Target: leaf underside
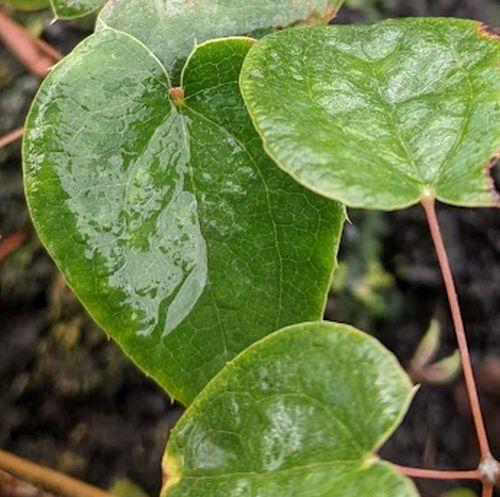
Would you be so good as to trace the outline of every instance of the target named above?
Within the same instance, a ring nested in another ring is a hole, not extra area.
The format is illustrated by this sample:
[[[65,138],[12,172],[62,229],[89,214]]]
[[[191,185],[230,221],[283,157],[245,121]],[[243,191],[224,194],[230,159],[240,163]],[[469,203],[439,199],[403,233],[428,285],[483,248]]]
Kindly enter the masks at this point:
[[[351,206],[389,210],[407,207],[427,197],[433,197],[450,204],[466,206],[500,206],[500,201],[488,171],[500,150],[500,39],[475,21],[436,18],[391,20],[372,25],[354,26],[309,27],[272,34],[252,49],[244,65],[241,81],[243,96],[267,150],[281,168],[310,189]]]
[[[205,389],[188,409],[171,434],[164,460],[164,469],[167,480],[161,497],[360,497],[417,497],[414,484],[373,455],[399,424],[412,399],[413,391],[410,381],[393,356],[374,339],[348,326],[330,323],[307,323],[286,328],[269,336],[246,350],[225,368]]]
[[[84,41],[73,53],[57,66],[44,82],[28,117],[24,146],[25,185],[30,210],[41,239],[76,294],[103,329],[117,341],[129,356],[175,398],[187,404],[230,359],[256,340],[285,325],[322,317],[344,216],[343,208],[304,189],[275,167],[262,150],[260,139],[253,129],[239,93],[238,78],[243,59],[254,41],[244,38],[221,40],[199,46],[188,62],[183,75],[184,102],[179,110],[168,96],[171,88],[166,70],[145,46],[129,35],[108,28]]]
[[[345,0],[252,0],[183,0],[182,2],[169,0],[159,0],[144,2],[144,0],[121,0],[109,2],[102,11],[97,22],[97,31],[108,26],[131,34],[148,46],[163,63],[172,76],[173,83],[177,83],[184,61],[197,44],[214,38],[253,33],[255,31],[264,32],[270,28],[289,25],[318,15],[327,21],[333,17]]]

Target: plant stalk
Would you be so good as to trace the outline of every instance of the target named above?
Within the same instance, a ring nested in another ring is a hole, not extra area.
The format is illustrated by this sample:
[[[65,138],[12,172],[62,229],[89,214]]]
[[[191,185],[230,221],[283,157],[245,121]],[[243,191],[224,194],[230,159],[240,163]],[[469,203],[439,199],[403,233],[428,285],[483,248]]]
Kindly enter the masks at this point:
[[[447,293],[454,325],[460,353],[464,376],[476,431],[483,461],[492,459],[492,456],[482,412],[478,393],[473,371],[469,349],[456,289],[448,257],[443,240],[435,208],[435,200],[432,196],[422,200],[422,205],[424,209],[432,236],[444,281]]]
[[[0,240],[0,263],[19,248],[26,240],[28,236],[26,233],[19,232],[8,236],[4,240]]]
[[[481,480],[481,474],[479,470],[463,471],[450,471],[434,470],[418,468],[414,468],[396,465],[394,465],[395,469],[404,475],[408,477],[422,479],[449,480]]]
[[[63,55],[57,50],[43,40],[33,36],[17,23],[12,20],[6,13],[0,10],[0,38],[16,57],[24,64],[26,68],[39,77],[44,77],[53,65],[62,59]],[[0,149],[21,138],[24,132],[24,128],[19,128],[0,138]]]
[[[22,127],[12,131],[6,135],[2,137],[0,137],[0,149],[14,142],[22,137],[24,133],[24,128]]]
[[[483,486],[482,497],[493,497],[493,493],[494,487],[486,484]]]
[[[0,451],[0,469],[10,474],[19,479],[32,483],[32,484],[65,497],[115,497],[111,494],[98,488],[72,478],[51,469],[43,467],[1,450]]]
[[[34,41],[33,37],[21,26],[0,10],[0,38],[13,54],[24,64],[27,69],[35,75],[43,78],[54,64],[54,59],[42,52],[40,48]]]

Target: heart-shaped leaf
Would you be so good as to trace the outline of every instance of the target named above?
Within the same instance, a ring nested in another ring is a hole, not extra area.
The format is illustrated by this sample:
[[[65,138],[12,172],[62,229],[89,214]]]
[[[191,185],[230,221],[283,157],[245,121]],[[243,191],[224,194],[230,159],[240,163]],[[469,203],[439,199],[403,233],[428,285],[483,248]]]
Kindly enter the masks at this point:
[[[97,30],[109,26],[133,35],[149,47],[173,74],[175,83],[184,61],[196,44],[213,38],[252,33],[257,30],[261,31],[278,26],[286,26],[319,15],[327,21],[334,17],[344,0],[187,0],[181,2],[169,0],[157,0],[145,2],[144,0],[121,0],[108,3],[101,13],[97,25]]]
[[[104,4],[106,0],[50,0],[54,11],[57,17],[63,19],[69,19],[86,15],[96,10]]]
[[[312,190],[355,207],[390,209],[403,208],[430,196],[451,204],[467,206],[499,206],[500,201],[489,175],[489,169],[500,148],[500,39],[477,22],[452,19],[406,19],[387,21],[372,25],[356,26],[309,27],[272,34],[253,49],[246,60],[242,74],[242,91],[251,115],[268,151],[280,167]]]
[[[164,460],[166,482],[162,497],[361,497],[416,497],[417,493],[412,483],[398,473],[388,464],[377,459],[375,453],[397,427],[411,402],[413,391],[411,383],[393,355],[373,338],[346,325],[327,323],[308,323],[285,328],[256,343],[231,362],[202,392],[182,417],[171,434]]]
[[[172,396],[187,404],[232,357],[255,341],[281,326],[322,317],[344,216],[343,208],[302,188],[274,166],[264,152],[241,99],[238,83],[241,64],[253,42],[248,37],[215,41],[199,46],[184,68],[182,88],[171,88],[165,68],[142,43],[129,35],[108,28],[84,41],[73,53],[59,64],[44,82],[28,117],[24,147],[26,193],[33,219],[42,240],[69,283],[94,318],[147,374],[155,378]]]

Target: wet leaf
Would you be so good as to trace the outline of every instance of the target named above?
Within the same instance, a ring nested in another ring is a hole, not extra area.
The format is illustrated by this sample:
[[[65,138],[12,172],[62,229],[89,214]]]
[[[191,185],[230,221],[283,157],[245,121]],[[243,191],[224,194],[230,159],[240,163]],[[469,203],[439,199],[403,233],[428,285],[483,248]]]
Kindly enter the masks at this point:
[[[172,396],[188,404],[204,385],[232,358],[249,345],[281,326],[322,317],[344,215],[343,208],[302,188],[273,165],[264,152],[240,97],[238,82],[241,65],[253,41],[247,38],[214,41],[198,47],[184,68],[182,89],[171,87],[165,68],[141,42],[126,34],[108,28],[87,39],[49,75],[42,85],[28,118],[24,146],[25,185],[30,210],[41,239],[75,292],[98,323],[146,373],[158,381]]]
[[[84,16],[96,10],[104,4],[106,0],[50,0],[52,4],[55,13],[58,18],[67,19]]]
[[[393,355],[373,338],[346,325],[330,323],[308,323],[285,328],[256,343],[231,362],[203,391],[188,409],[171,434],[164,460],[164,470],[168,481],[162,492],[162,497],[224,497],[228,496],[263,497],[417,497],[417,492],[412,482],[375,457],[375,453],[398,426],[412,399],[413,391],[411,383]]]
[[[446,203],[465,206],[492,206],[500,203],[487,170],[500,149],[500,39],[474,21],[450,19],[406,19],[361,26],[337,26],[288,30],[271,35],[256,46],[247,58],[242,75],[243,95],[267,150],[280,167],[301,183],[325,196],[342,201],[350,206],[391,210],[415,204],[425,197],[433,196]]]
[[[253,33],[277,26],[286,26],[308,18],[320,16],[326,21],[334,17],[344,0],[188,0],[181,1],[159,0],[147,2],[140,0],[122,0],[108,3],[101,13],[97,25],[97,29],[109,26],[133,35],[147,45],[174,75],[174,81],[176,82],[184,61],[196,44],[213,38]]]

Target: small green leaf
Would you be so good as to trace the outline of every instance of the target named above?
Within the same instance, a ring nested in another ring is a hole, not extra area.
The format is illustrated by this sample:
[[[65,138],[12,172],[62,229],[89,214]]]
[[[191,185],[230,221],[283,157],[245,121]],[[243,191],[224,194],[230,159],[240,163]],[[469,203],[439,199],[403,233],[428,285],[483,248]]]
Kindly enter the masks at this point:
[[[50,0],[1,0],[0,5],[4,4],[11,6],[16,9],[23,10],[39,10],[48,7],[50,4]]]
[[[115,482],[109,490],[110,494],[114,495],[118,497],[149,497],[141,488],[129,480],[127,479],[120,479]]]
[[[104,4],[107,0],[50,0],[54,11],[57,17],[63,19],[69,19],[84,16],[96,10]]]
[[[418,346],[416,351],[410,362],[409,371],[414,381],[423,383],[436,384],[441,384],[446,383],[452,380],[457,376],[461,369],[461,358],[458,350],[455,350],[452,354],[432,363],[438,352],[441,340],[441,328],[439,322],[433,319],[426,333]]]
[[[345,213],[341,206],[314,195],[277,169],[265,154],[243,104],[237,83],[242,63],[253,42],[247,38],[220,40],[198,46],[183,71],[182,88],[172,88],[164,67],[143,44],[131,36],[108,28],[88,38],[45,79],[28,117],[24,146],[25,185],[30,210],[41,239],[87,310],[141,368],[159,382],[174,397],[188,404],[210,379],[241,350],[279,327],[322,317]]]
[[[345,0],[185,0],[181,1],[163,0],[148,1],[140,0],[122,0],[108,3],[102,11],[97,23],[97,30],[108,26],[131,34],[148,46],[165,65],[168,71],[173,73],[175,83],[184,61],[196,44],[213,38],[252,33],[255,29],[259,31],[278,26],[286,26],[319,14],[327,20],[331,19]]]
[[[419,370],[428,366],[435,357],[440,346],[441,338],[441,327],[439,321],[433,318],[430,325],[423,338],[419,344],[415,353],[411,361],[412,369]]]
[[[84,16],[96,10],[104,4],[106,0],[0,0],[0,4],[6,4],[21,10],[38,10],[50,6],[52,6],[54,12],[58,18],[65,19],[69,19]]]
[[[429,383],[440,384],[444,384],[449,382],[456,378],[461,371],[462,367],[460,355],[458,349],[454,353],[426,367],[424,371],[424,376],[423,380]]]
[[[471,490],[466,488],[458,488],[444,493],[441,497],[477,497],[477,494]]]
[[[414,497],[418,495],[413,483],[394,470],[389,464],[379,461],[375,453],[394,431],[409,407],[413,394],[411,383],[393,355],[373,338],[346,325],[330,323],[308,323],[285,328],[256,343],[231,362],[201,393],[177,424],[170,437],[164,460],[164,469],[167,480],[161,497],[225,497],[230,496],[253,497]]]
[[[310,189],[351,206],[389,210],[403,208],[431,196],[447,203],[465,206],[500,206],[500,198],[494,189],[489,170],[500,150],[500,38],[492,34],[482,25],[474,21],[450,19],[407,19],[387,21],[372,25],[354,26],[309,27],[272,34],[253,48],[245,63],[241,81],[244,98],[267,150],[281,168]]]

